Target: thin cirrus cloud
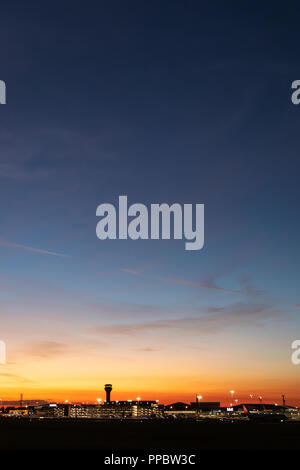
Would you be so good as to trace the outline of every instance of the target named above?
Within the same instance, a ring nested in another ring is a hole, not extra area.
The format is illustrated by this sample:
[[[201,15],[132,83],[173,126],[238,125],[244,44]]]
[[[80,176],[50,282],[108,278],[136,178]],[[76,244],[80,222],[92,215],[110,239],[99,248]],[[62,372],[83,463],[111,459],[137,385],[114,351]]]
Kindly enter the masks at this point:
[[[168,277],[154,276],[146,276],[143,274],[144,270],[133,269],[129,268],[121,268],[120,271],[126,273],[131,274],[136,276],[145,277],[171,284],[180,285],[197,289],[205,289],[224,292],[235,294],[245,295],[253,297],[258,297],[264,295],[265,291],[261,289],[258,289],[252,286],[246,281],[239,281],[242,286],[240,289],[231,289],[220,286],[216,283],[216,279],[221,275],[217,274],[204,282],[181,279],[176,279]]]
[[[156,352],[161,351],[161,348],[143,347],[145,348],[140,348],[136,350],[139,352]]]
[[[15,374],[7,373],[0,373],[0,377],[3,378],[4,381],[11,382],[15,382],[30,383],[34,383],[34,381]]]
[[[149,265],[139,268],[131,268],[123,267],[125,268],[120,268],[120,271],[123,272],[139,276],[142,276],[145,272],[153,269],[156,265],[151,264],[153,265]]]
[[[209,289],[226,292],[237,294],[245,293],[241,290],[237,290],[224,288],[215,284],[215,282],[208,281],[206,282],[200,282],[187,280],[168,278],[169,277],[151,276],[147,276],[147,277],[167,283],[179,285],[183,285],[189,287],[200,289]],[[135,269],[125,268],[121,268],[120,271],[126,273],[138,276],[144,276],[142,271]]]
[[[5,239],[0,239],[0,246],[9,248],[13,248],[20,249],[36,253],[53,256],[67,258],[71,258],[71,256],[66,254],[56,252],[37,248],[8,241],[4,240]]]
[[[191,287],[201,289],[209,289],[227,292],[237,294],[239,294],[244,293],[240,290],[237,290],[224,288],[213,283],[207,282],[200,282],[184,280],[180,280],[162,277],[158,277],[159,280],[169,283]]]
[[[120,324],[97,326],[88,329],[89,333],[93,334],[114,335],[133,335],[147,332],[169,330],[175,331],[184,329],[199,333],[216,333],[232,327],[261,326],[269,319],[279,317],[285,313],[283,310],[275,309],[267,305],[260,305],[241,303],[237,303],[227,307],[208,307],[205,314],[200,317],[194,317],[164,320],[155,322],[148,322],[129,324]]]
[[[30,359],[45,360],[54,360],[66,357],[81,357],[85,354],[89,354],[90,353],[95,354],[97,351],[102,350],[107,347],[107,343],[103,341],[93,340],[89,337],[86,341],[82,337],[79,341],[77,336],[69,338],[69,343],[56,341],[55,340],[31,342],[25,346],[22,350],[17,352],[22,354],[22,358],[26,357]]]
[[[66,344],[55,341],[45,341],[41,342],[35,343],[28,347],[25,351],[28,355],[43,358],[51,358],[62,355],[67,353],[69,349]]]

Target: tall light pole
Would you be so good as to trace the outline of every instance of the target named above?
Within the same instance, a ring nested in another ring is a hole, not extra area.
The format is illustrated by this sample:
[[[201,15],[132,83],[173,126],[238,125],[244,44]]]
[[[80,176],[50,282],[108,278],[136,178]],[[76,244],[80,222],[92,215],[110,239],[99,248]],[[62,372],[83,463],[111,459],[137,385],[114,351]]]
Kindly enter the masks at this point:
[[[233,399],[235,391],[234,390],[230,390],[231,400],[232,403],[233,401]]]
[[[199,404],[201,399],[203,398],[202,395],[198,395],[197,393],[196,398],[197,413],[198,411],[199,413]]]

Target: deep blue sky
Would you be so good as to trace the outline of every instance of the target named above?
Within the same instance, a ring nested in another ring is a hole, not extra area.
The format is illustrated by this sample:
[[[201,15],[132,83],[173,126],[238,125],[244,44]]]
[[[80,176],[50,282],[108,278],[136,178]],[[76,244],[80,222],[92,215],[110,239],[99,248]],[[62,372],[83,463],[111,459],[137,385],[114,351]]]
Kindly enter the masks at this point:
[[[2,282],[3,315],[18,316],[28,315],[23,303],[29,301],[38,316],[59,314],[66,322],[76,321],[83,332],[102,325],[148,325],[154,322],[196,319],[213,311],[222,332],[225,326],[217,308],[223,308],[232,315],[228,326],[238,323],[239,334],[248,338],[249,332],[245,325],[262,324],[282,345],[281,361],[288,361],[289,345],[299,324],[299,242],[299,142],[300,108],[291,103],[291,82],[300,78],[297,2],[288,2],[280,8],[270,2],[122,1],[98,2],[28,2],[2,2],[0,22],[0,78],[7,84],[7,105],[0,107],[0,273]],[[120,194],[128,195],[130,203],[205,203],[205,248],[198,252],[186,252],[181,241],[99,241],[95,234],[97,204],[116,201]],[[63,258],[29,250],[25,247],[62,253],[71,257]],[[253,317],[253,311],[259,306],[262,318]],[[44,305],[52,302],[51,313]],[[207,332],[198,325],[200,336]],[[239,295],[221,289],[238,290]],[[24,341],[38,341],[29,335]]]

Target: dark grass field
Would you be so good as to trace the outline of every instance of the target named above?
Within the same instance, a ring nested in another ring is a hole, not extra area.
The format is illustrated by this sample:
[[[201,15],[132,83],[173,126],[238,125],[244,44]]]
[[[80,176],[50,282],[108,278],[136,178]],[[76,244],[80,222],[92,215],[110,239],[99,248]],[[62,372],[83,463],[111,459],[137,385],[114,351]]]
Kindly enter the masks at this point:
[[[291,450],[300,450],[300,423],[228,423],[212,422],[206,423],[178,421],[174,422],[165,420],[159,421],[118,421],[55,419],[31,419],[0,419],[0,450],[20,451],[67,450],[83,451],[87,450],[121,452],[134,450],[146,452],[159,451],[231,451],[236,450],[249,451],[270,450],[274,451]]]

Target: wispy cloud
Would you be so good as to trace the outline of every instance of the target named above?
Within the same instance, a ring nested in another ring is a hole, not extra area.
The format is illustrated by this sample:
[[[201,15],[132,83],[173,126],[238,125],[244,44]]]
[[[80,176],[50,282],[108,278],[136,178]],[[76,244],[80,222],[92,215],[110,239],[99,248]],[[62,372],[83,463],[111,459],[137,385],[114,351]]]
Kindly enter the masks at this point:
[[[150,276],[144,276],[143,271],[135,269],[127,268],[121,268],[119,271],[138,276],[141,276],[172,284],[182,285],[194,288],[201,289],[209,289],[226,292],[237,294],[241,294],[244,292],[241,290],[230,289],[219,286],[215,283],[214,279],[210,279],[206,281],[201,282],[181,279],[175,279],[168,277],[154,276],[156,275]]]
[[[217,282],[217,279],[226,274],[227,270],[225,269],[221,272],[216,273],[208,278],[202,281],[198,281],[183,279],[176,279],[169,277],[165,277],[154,275],[145,275],[144,272],[150,268],[139,269],[125,268],[120,268],[120,271],[126,273],[137,276],[160,281],[167,283],[186,286],[197,289],[206,289],[244,295],[251,297],[257,297],[263,295],[265,292],[262,290],[255,287],[250,284],[250,278],[246,277],[242,278],[239,283],[241,287],[237,289],[232,289],[220,286]]]
[[[124,267],[126,268],[120,268],[120,271],[131,274],[139,276],[142,276],[144,273],[145,272],[150,270],[154,268],[156,266],[154,265],[148,265],[150,266],[146,266],[138,268],[130,268]]]
[[[67,258],[71,258],[71,256],[69,255],[56,252],[37,248],[12,242],[4,240],[5,239],[0,239],[0,246],[5,247],[12,248],[21,249],[36,253],[54,256]]]
[[[252,279],[249,275],[241,277],[237,282],[237,288],[222,287],[220,279],[228,274],[233,272],[238,268],[245,265],[248,259],[254,256],[253,252],[254,250],[257,257],[257,250],[260,245],[257,240],[252,240],[251,243],[247,243],[242,245],[232,253],[231,260],[218,270],[210,275],[202,279],[193,280],[181,278],[177,279],[170,276],[161,276],[153,274],[148,274],[144,272],[153,268],[155,265],[144,267],[146,268],[124,267],[119,269],[119,271],[129,274],[159,281],[166,283],[180,285],[196,289],[206,289],[240,295],[244,295],[248,297],[256,297],[263,296],[266,292],[255,287],[251,283]]]
[[[204,282],[191,281],[189,280],[175,279],[163,277],[158,277],[159,280],[169,283],[191,287],[199,289],[210,289],[214,290],[227,292],[237,294],[239,294],[244,293],[240,290],[230,289],[222,287],[217,285],[213,282],[208,281]]]
[[[93,334],[110,335],[131,335],[150,331],[173,330],[186,330],[197,331],[197,334],[202,333],[215,333],[230,328],[236,327],[261,326],[269,319],[279,317],[285,312],[266,305],[249,304],[240,302],[227,307],[221,307],[215,306],[207,307],[199,317],[191,317],[150,322],[124,324],[120,324],[96,326],[89,329],[89,333]]]
[[[66,344],[55,341],[44,341],[42,342],[38,342],[31,345],[24,352],[30,355],[42,358],[52,358],[67,353],[69,349]]]
[[[34,381],[23,377],[15,374],[7,373],[0,373],[0,377],[1,377],[4,379],[9,379],[6,381],[15,381],[19,382],[34,383]]]
[[[135,351],[142,352],[154,352],[161,351],[161,348],[154,348],[150,347],[146,347],[144,348],[140,348]]]

